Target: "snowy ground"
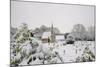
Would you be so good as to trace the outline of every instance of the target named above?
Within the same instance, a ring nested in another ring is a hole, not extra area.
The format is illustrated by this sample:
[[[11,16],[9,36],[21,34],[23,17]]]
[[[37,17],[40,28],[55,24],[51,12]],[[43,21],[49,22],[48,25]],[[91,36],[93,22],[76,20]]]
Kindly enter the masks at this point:
[[[53,43],[43,43],[39,40],[34,38],[32,40],[32,44],[30,44],[30,41],[27,41],[23,44],[19,44],[20,51],[16,52],[15,48],[16,50],[18,46],[18,45],[15,44],[17,43],[11,43],[11,64],[14,65],[30,65],[43,64],[47,64],[62,63],[75,62],[79,62],[94,61],[95,59],[95,42],[93,41],[77,41],[73,44],[63,44],[65,43],[64,41],[60,41]]]

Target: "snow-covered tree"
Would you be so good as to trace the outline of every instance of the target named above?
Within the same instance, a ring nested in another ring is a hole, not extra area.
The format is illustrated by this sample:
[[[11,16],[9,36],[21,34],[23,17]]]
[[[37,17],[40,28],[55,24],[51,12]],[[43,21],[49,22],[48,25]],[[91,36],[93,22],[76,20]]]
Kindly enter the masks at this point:
[[[95,27],[94,26],[90,26],[88,29],[88,39],[91,40],[95,40]]]
[[[30,35],[31,31],[32,31],[34,30],[30,30],[29,31],[28,26],[27,24],[21,24],[23,25],[19,28],[18,29],[14,35],[13,37],[14,41],[11,41],[11,66],[14,67],[21,65],[27,65],[42,64],[49,64],[60,63],[73,62],[77,61],[75,62],[82,61],[93,61],[95,60],[95,56],[94,53],[96,53],[92,51],[94,51],[94,46],[91,48],[92,50],[85,48],[87,49],[82,49],[88,45],[89,46],[91,46],[91,44],[94,45],[94,44],[90,42],[91,43],[87,44],[88,43],[88,41],[84,47],[85,42],[84,44],[83,44],[79,42],[75,42],[74,44],[76,45],[63,45],[64,42],[60,41],[54,43],[50,43],[48,46],[48,43],[44,43],[39,39],[35,37],[31,37]],[[83,32],[84,33],[82,29],[84,29],[85,32],[84,26],[81,30],[79,29],[77,29],[77,24],[75,28],[78,30],[76,31],[74,30],[73,32],[78,36],[77,32],[78,33],[80,33],[82,37],[82,33],[80,32]],[[78,54],[78,51],[80,51],[80,54]],[[79,55],[82,54],[83,54],[83,56]],[[38,30],[39,31],[40,31],[39,27]],[[70,40],[72,40],[71,38],[70,36]],[[81,27],[80,24],[79,27]],[[77,49],[77,53],[76,51]],[[44,27],[43,28],[44,30]],[[80,57],[77,57],[78,56]]]
[[[86,37],[86,30],[83,24],[78,24],[74,25],[74,26],[71,33],[74,35],[76,40],[84,40]]]

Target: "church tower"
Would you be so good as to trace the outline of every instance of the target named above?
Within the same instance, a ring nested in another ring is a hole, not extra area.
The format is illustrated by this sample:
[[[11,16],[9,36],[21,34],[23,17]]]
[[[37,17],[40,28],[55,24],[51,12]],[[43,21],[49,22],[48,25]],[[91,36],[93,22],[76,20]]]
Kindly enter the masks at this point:
[[[55,41],[55,34],[53,24],[51,26],[51,42],[54,43]]]

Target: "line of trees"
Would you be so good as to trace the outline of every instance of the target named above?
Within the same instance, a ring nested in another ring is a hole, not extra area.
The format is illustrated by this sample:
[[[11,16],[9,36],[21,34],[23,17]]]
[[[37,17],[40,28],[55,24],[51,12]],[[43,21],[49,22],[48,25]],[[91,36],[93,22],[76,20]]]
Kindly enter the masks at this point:
[[[47,31],[51,31],[52,28],[50,27],[44,26],[46,25],[41,25],[40,27],[35,29],[34,32],[37,33],[42,34]],[[54,26],[53,31],[55,34],[56,34],[60,33],[59,29],[55,27]]]
[[[95,41],[95,27],[94,26],[90,26],[87,30],[83,24],[75,24],[73,27],[73,28],[70,34],[76,39],[74,40],[80,40],[91,41]],[[44,25],[40,26],[42,27],[37,28],[34,30],[32,30],[36,33],[38,33],[42,35],[44,33],[42,32],[49,31],[51,30],[51,27],[47,27]],[[58,28],[54,27],[53,31],[57,34],[61,33],[60,32]],[[24,23],[24,25],[23,23],[21,28],[24,28],[22,30],[26,29],[24,30],[28,29],[28,25]],[[10,31],[14,33],[14,31],[12,30]],[[66,36],[66,35],[65,34],[65,36]]]
[[[94,26],[90,26],[87,31],[83,24],[77,24],[75,25],[74,26],[72,30],[71,34],[74,36],[75,40],[80,40],[91,41],[95,41],[95,27]]]

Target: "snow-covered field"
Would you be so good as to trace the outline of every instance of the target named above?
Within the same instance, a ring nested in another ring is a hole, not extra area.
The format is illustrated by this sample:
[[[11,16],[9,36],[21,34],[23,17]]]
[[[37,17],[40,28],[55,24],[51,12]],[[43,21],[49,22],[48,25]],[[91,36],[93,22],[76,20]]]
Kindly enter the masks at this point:
[[[17,46],[15,42],[12,42],[11,45],[11,64],[14,65],[30,65],[43,64],[47,64],[62,63],[77,62],[95,61],[95,42],[93,41],[77,41],[73,44],[65,44],[65,42],[63,41],[58,41],[54,43],[42,43],[41,40],[40,40],[33,38],[32,37],[32,41],[30,44],[30,41],[26,41],[26,42],[22,44],[17,44]]]

